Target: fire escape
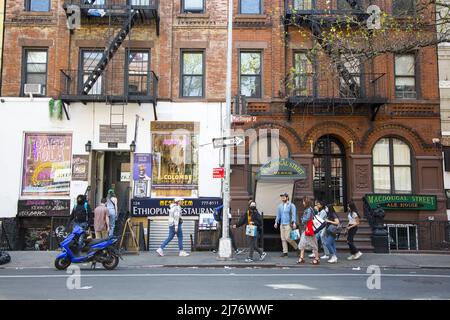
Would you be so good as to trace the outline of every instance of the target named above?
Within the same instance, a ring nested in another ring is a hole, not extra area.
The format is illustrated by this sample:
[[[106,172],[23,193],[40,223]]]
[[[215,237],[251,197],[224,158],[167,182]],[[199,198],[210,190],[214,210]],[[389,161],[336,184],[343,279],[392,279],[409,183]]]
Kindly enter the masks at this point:
[[[128,103],[152,103],[155,109],[157,98],[158,79],[154,72],[148,67],[138,75],[129,76],[135,70],[128,72],[128,62],[130,58],[131,45],[121,51],[121,55],[117,54],[127,39],[131,41],[131,30],[139,24],[149,24],[154,23],[156,27],[156,33],[159,37],[159,0],[66,0],[63,6],[67,14],[67,9],[71,4],[80,7],[81,17],[81,28],[95,28],[94,26],[106,26],[107,33],[104,37],[107,41],[103,51],[98,53],[94,58],[87,59],[88,63],[80,63],[78,69],[66,70],[61,70],[61,94],[60,98],[64,103],[81,102],[85,104],[89,102],[102,102],[111,106],[110,111],[111,125],[123,125],[125,108]],[[143,65],[150,65],[150,54]],[[72,58],[72,62],[77,60]]]
[[[334,4],[335,9],[322,8],[325,4],[316,5],[317,0],[304,1],[292,0],[285,0],[285,31],[287,35],[290,26],[307,27],[320,46],[322,50],[329,58],[334,57],[332,63],[334,70],[328,70],[324,73],[316,73],[313,65],[314,72],[297,74],[293,78],[288,80],[287,86],[288,98],[286,103],[289,119],[295,108],[311,108],[313,114],[323,114],[327,115],[345,112],[353,112],[358,108],[364,112],[368,111],[373,122],[381,106],[387,102],[386,77],[384,73],[368,73],[362,72],[352,73],[344,58],[339,54],[336,60],[336,54],[333,50],[333,45],[324,41],[322,33],[326,30],[341,23],[347,23],[346,16],[352,16],[355,22],[354,26],[361,26],[360,22],[366,21],[369,16],[365,11],[370,1],[360,0],[337,0]]]

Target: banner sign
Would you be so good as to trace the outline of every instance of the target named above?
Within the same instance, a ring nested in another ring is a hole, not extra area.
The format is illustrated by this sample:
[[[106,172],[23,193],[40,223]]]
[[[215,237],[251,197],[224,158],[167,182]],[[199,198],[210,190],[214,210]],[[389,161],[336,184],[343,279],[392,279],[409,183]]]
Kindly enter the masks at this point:
[[[132,209],[132,216],[168,216],[170,207],[173,202],[174,198],[163,198],[159,199],[151,198],[140,198],[136,199],[132,199],[131,207]],[[221,206],[223,202],[222,198],[197,198],[195,199],[186,199],[181,202],[182,211],[182,215],[187,216],[198,216],[205,213],[214,213],[214,208]]]
[[[404,195],[382,194],[367,194],[366,197],[371,208],[374,209],[378,206],[385,210],[422,210],[433,211],[437,210],[437,199],[435,195]]]
[[[46,200],[38,199],[32,200],[18,200],[18,210],[17,217],[40,217],[63,216],[70,216],[70,200],[62,199],[55,200],[57,199]]]
[[[133,180],[138,181],[150,180],[151,170],[151,163],[152,161],[151,154],[145,153],[136,153],[134,155],[133,176]]]
[[[257,175],[257,179],[272,179],[276,180],[283,179],[289,180],[294,179],[306,179],[306,172],[304,167],[296,162],[292,159],[288,158],[283,158],[277,159],[271,161],[266,164],[258,171]]]

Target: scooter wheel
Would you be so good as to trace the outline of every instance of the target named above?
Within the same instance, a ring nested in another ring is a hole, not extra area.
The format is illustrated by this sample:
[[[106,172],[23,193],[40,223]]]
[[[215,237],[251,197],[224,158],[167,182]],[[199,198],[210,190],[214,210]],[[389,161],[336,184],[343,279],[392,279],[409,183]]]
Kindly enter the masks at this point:
[[[68,268],[71,263],[70,259],[67,257],[63,258],[59,258],[55,259],[55,265],[56,269],[60,270],[64,270]]]
[[[110,260],[102,262],[103,267],[108,270],[112,270],[116,268],[119,262],[119,257],[112,255]]]

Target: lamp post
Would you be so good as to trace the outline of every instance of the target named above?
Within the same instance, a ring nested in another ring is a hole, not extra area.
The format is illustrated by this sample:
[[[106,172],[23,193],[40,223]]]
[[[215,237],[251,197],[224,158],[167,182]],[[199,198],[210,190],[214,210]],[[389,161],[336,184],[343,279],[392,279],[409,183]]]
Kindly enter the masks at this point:
[[[224,167],[225,171],[225,178],[222,183],[223,197],[222,226],[222,237],[219,242],[219,259],[227,260],[232,258],[231,241],[229,237],[229,221],[228,216],[230,205],[230,164],[231,150],[229,147],[225,147]],[[224,118],[223,137],[227,137],[230,136],[231,122],[231,97],[232,75],[232,34],[233,12],[233,0],[228,0],[228,33],[227,56],[226,92],[226,108]]]

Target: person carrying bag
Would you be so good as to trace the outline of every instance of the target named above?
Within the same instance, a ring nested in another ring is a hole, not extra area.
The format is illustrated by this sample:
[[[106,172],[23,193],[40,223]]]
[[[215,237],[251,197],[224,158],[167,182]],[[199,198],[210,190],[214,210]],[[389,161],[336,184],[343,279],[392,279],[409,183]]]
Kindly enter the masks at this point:
[[[311,263],[314,265],[320,265],[320,259],[319,257],[317,240],[314,231],[313,219],[314,217],[314,211],[312,207],[312,201],[308,197],[304,197],[303,201],[304,211],[302,218],[302,222],[306,227],[304,232],[302,233],[299,245],[300,255],[299,259],[297,262],[299,265],[305,263],[304,257],[305,249],[310,246],[313,249],[314,257],[313,261]]]

